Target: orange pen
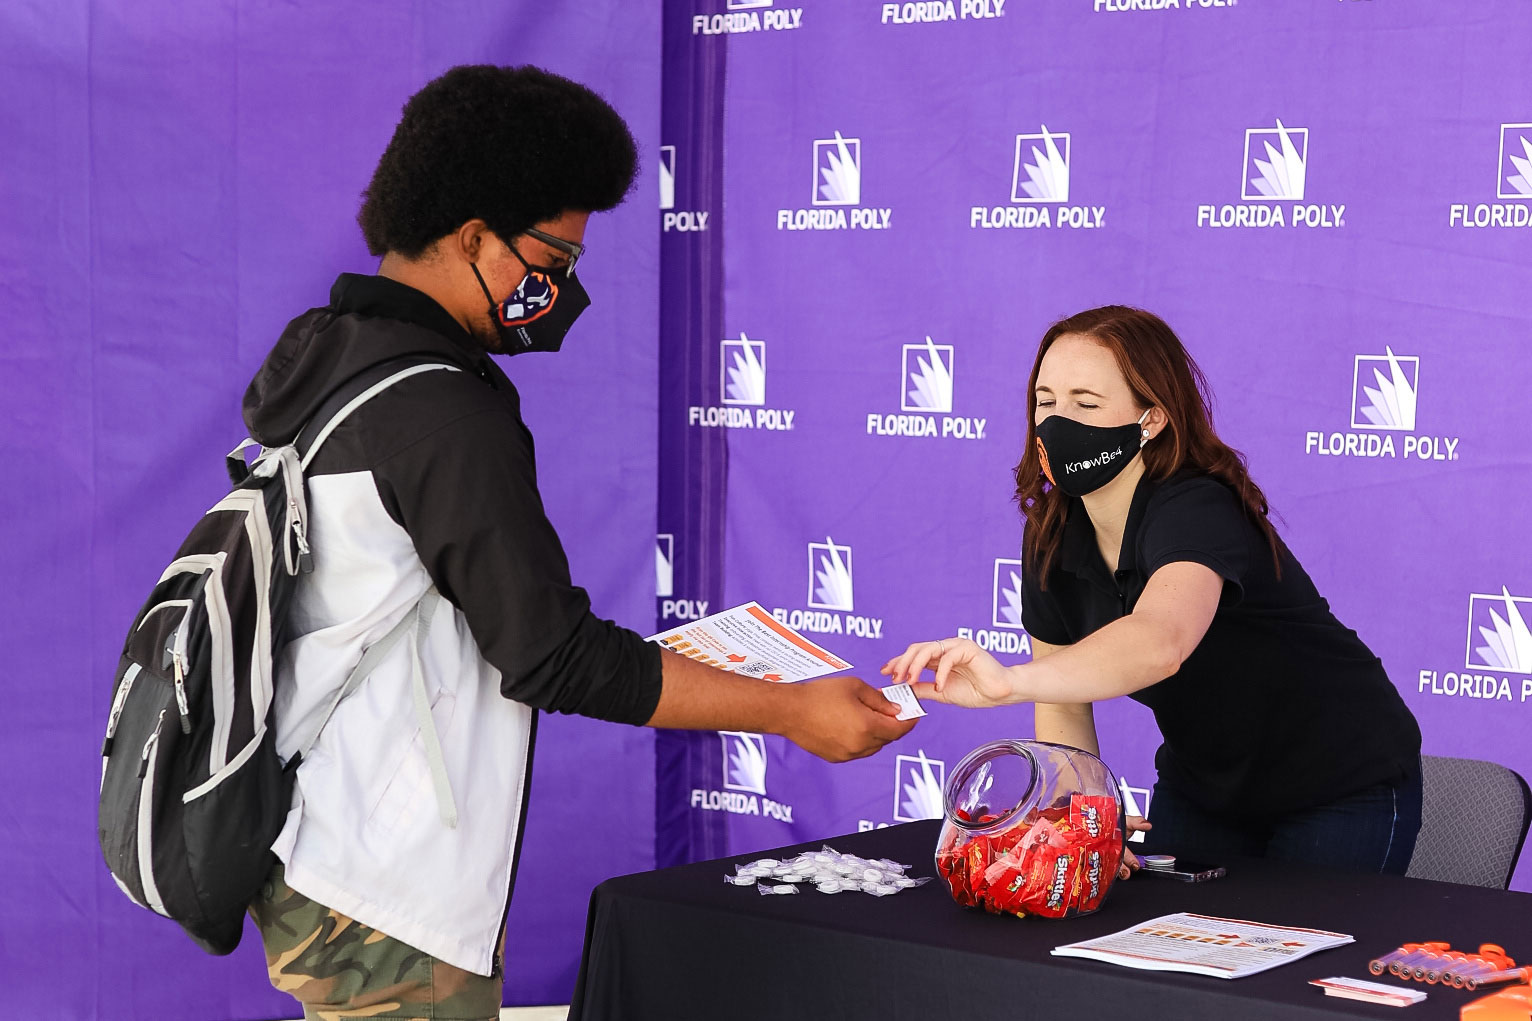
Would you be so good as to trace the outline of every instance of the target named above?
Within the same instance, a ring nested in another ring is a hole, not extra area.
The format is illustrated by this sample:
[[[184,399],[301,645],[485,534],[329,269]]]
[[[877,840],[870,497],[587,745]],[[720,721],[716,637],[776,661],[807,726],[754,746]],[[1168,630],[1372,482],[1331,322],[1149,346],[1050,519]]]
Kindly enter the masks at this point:
[[[1505,982],[1520,981],[1532,984],[1532,965],[1519,968],[1507,969],[1469,977],[1465,981],[1465,988],[1471,992],[1480,986]]]
[[[1389,966],[1389,972],[1399,978],[1408,979],[1413,977],[1416,966],[1424,964],[1439,952],[1450,949],[1450,944],[1438,942],[1428,942],[1418,945],[1417,949]]]
[[[1468,955],[1460,951],[1446,951],[1439,962],[1427,970],[1424,980],[1431,985],[1440,982],[1450,982],[1451,976],[1455,969],[1472,960]]]
[[[1446,962],[1445,954],[1450,951],[1450,945],[1443,943],[1428,943],[1424,952],[1424,958],[1416,963],[1408,977],[1412,977],[1415,981],[1424,981],[1428,970],[1433,968],[1439,973]]]
[[[1369,962],[1369,971],[1375,976],[1380,976],[1387,971],[1393,971],[1391,966],[1405,957],[1421,948],[1424,944],[1416,943],[1401,944],[1398,949],[1374,959]]]
[[[1500,946],[1492,944],[1482,944],[1477,955],[1472,955],[1469,962],[1451,969],[1450,983],[1456,988],[1466,988],[1468,980],[1495,972],[1515,968],[1515,961],[1506,955]]]

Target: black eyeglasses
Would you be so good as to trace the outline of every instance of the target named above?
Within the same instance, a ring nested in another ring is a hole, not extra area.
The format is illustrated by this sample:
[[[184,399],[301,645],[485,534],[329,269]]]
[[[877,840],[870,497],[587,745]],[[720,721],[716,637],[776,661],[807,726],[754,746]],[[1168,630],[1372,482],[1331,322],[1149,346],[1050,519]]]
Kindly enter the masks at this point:
[[[527,228],[522,233],[562,253],[568,257],[568,262],[563,268],[564,272],[572,276],[575,272],[576,264],[585,251],[584,245],[562,239],[533,228]]]

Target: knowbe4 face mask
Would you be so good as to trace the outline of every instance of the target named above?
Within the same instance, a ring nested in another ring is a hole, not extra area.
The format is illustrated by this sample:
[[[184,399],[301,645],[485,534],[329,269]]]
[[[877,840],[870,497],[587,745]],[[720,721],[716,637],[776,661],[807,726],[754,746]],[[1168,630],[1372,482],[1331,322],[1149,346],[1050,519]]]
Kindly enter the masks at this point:
[[[1071,496],[1083,496],[1099,489],[1114,479],[1146,440],[1141,434],[1141,425],[1150,413],[1146,410],[1137,422],[1116,427],[1089,426],[1059,414],[1052,415],[1037,426],[1036,435],[1042,469],[1049,482]]]

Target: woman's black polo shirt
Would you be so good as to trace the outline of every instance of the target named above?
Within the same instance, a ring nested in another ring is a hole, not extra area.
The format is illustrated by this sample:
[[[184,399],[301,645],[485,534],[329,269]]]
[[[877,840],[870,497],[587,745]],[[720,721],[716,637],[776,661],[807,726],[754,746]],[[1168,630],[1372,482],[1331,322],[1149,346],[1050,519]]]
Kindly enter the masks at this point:
[[[1279,541],[1280,579],[1264,532],[1248,517],[1234,491],[1215,478],[1184,474],[1163,482],[1139,481],[1126,523],[1117,571],[1110,575],[1097,547],[1093,527],[1080,499],[1072,498],[1060,547],[1044,591],[1031,571],[1024,576],[1023,627],[1039,641],[1069,645],[1132,611],[1152,573],[1168,563],[1188,561],[1205,565],[1224,578],[1223,596],[1207,633],[1176,674],[1129,696],[1152,709],[1164,740],[1155,757],[1160,780],[1211,812],[1243,818],[1267,818],[1324,804],[1376,784],[1404,780],[1417,770],[1421,736],[1415,719],[1388,678],[1382,664],[1354,632],[1339,622],[1291,552]]]

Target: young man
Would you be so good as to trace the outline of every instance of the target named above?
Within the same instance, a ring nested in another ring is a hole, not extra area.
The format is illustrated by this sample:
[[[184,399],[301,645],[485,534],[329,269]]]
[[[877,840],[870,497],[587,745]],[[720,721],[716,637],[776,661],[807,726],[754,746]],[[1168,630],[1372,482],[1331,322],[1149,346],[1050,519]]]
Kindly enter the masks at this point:
[[[339,425],[307,470],[313,568],[294,596],[277,692],[279,751],[287,760],[323,722],[317,741],[299,765],[291,814],[274,848],[281,863],[251,909],[264,938],[272,982],[303,1002],[308,1017],[494,1018],[501,1000],[501,942],[523,825],[537,708],[655,727],[772,731],[833,762],[869,755],[909,730],[878,691],[849,676],[787,687],[732,675],[668,653],[592,613],[586,593],[572,584],[563,550],[538,496],[531,434],[520,419],[518,392],[487,352],[555,351],[588,299],[576,271],[587,217],[617,205],[630,190],[637,156],[621,117],[589,89],[537,69],[475,66],[452,69],[412,97],[369,186],[359,218],[370,251],[383,257],[378,276],[341,275],[328,304],[291,322],[246,392],[244,411],[252,436],[267,445],[288,443],[339,386],[403,358],[441,362],[386,389]],[[323,717],[365,650],[413,615],[409,630],[325,723]]]

